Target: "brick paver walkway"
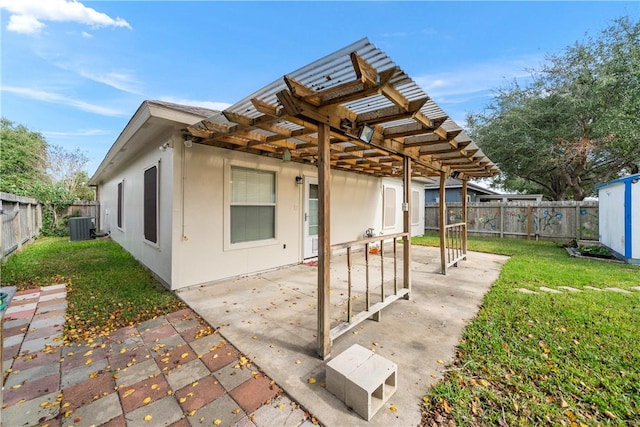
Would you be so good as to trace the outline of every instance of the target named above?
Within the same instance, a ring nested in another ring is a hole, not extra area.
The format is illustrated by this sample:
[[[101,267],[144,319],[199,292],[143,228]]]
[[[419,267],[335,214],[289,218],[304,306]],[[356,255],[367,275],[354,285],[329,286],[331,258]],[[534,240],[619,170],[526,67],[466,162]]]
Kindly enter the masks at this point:
[[[1,419],[3,425],[10,426],[186,426],[218,425],[225,426],[312,426],[310,416],[283,393],[280,388],[217,333],[206,335],[210,328],[190,309],[181,310],[131,327],[121,329],[106,337],[87,342],[64,345],[62,339],[66,305],[66,290],[64,284],[17,292],[5,312],[2,332],[4,388]]]

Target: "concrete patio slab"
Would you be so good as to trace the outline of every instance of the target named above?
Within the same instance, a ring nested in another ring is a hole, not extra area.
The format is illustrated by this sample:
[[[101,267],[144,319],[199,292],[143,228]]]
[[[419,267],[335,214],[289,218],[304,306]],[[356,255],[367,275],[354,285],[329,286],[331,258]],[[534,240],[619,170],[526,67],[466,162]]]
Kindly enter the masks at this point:
[[[412,252],[412,291],[410,300],[399,300],[383,310],[380,321],[367,320],[334,341],[331,355],[335,357],[354,344],[359,344],[398,364],[398,390],[368,423],[326,390],[324,382],[327,360],[320,360],[316,351],[317,297],[317,267],[302,264],[258,275],[179,290],[178,295],[209,323],[220,328],[221,334],[232,344],[256,363],[292,397],[327,426],[358,425],[386,426],[393,425],[418,425],[420,421],[419,403],[430,385],[440,378],[445,367],[455,356],[455,349],[465,325],[476,315],[485,294],[496,279],[507,257],[480,253],[469,253],[468,260],[459,262],[458,268],[450,268],[447,277],[440,274],[439,249],[414,246]],[[345,318],[347,296],[346,265],[345,257],[333,257],[331,268],[331,311],[332,327]],[[353,305],[363,307],[366,294],[363,284],[364,270],[363,261],[352,268],[354,287],[352,295]],[[385,295],[389,295],[393,286],[393,260],[384,258]],[[371,283],[380,282],[380,256],[371,258]],[[379,283],[371,289],[371,303],[379,302]],[[398,286],[402,287],[401,252],[399,247],[398,272]],[[397,410],[389,410],[392,404]]]

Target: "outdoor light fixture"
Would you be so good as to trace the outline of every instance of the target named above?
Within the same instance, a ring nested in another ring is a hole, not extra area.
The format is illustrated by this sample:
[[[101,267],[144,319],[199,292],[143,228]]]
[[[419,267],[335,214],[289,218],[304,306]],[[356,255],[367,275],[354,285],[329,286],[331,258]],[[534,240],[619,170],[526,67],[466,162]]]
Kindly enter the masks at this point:
[[[364,125],[361,129],[358,136],[358,139],[366,143],[370,143],[373,138],[374,134],[374,128],[367,125]]]
[[[297,185],[301,185],[303,182],[303,177],[301,176],[296,176],[295,179],[295,181]]]
[[[163,151],[167,151],[165,150],[170,147],[170,143],[168,142],[166,142],[162,144],[159,148],[159,150],[165,152]]]
[[[184,146],[187,148],[191,148],[193,145],[193,141],[190,139],[186,139],[184,142]]]
[[[284,161],[290,161],[291,159],[291,153],[289,149],[288,148],[283,152],[282,159]]]

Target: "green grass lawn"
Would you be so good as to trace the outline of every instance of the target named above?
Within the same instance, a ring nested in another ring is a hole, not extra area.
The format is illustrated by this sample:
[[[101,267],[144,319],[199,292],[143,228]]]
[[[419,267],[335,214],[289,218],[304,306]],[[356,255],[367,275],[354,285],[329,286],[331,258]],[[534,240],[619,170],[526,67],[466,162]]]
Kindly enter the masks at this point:
[[[3,286],[15,286],[20,290],[60,283],[67,284],[68,297],[67,320],[65,326],[65,339],[71,341],[84,340],[109,333],[123,326],[127,326],[184,308],[185,304],[165,288],[128,253],[115,242],[105,239],[71,242],[66,238],[40,238],[9,258],[1,270]]]
[[[556,243],[509,239],[469,238],[469,250],[502,254],[511,256],[494,285],[485,297],[478,315],[466,328],[454,362],[448,369],[444,379],[429,390],[424,399],[423,424],[428,425],[444,425],[452,421],[459,425],[623,425],[640,426],[640,292],[634,290],[629,294],[584,289],[586,285],[598,288],[615,287],[627,290],[640,284],[640,268],[624,264],[569,257],[565,249]],[[541,285],[551,288],[567,285],[584,291],[579,293],[563,291],[559,294],[540,292]],[[438,236],[430,235],[414,239],[415,244],[438,245]],[[539,292],[535,294],[521,293],[517,288],[525,288]]]

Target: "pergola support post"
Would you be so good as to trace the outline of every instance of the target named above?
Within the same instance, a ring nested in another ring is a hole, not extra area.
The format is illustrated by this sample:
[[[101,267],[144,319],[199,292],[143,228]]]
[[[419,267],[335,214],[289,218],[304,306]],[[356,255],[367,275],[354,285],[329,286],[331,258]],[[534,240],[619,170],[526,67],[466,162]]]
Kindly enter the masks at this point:
[[[467,250],[467,237],[468,233],[467,212],[468,207],[467,194],[467,181],[465,178],[462,182],[462,210],[461,219],[464,224],[462,238],[462,250],[466,260]]]
[[[446,274],[447,263],[446,258],[446,202],[445,198],[446,190],[446,181],[447,177],[446,172],[442,171],[440,173],[439,196],[439,221],[440,243],[440,248],[441,266],[442,274]]]
[[[403,178],[404,194],[403,217],[403,231],[409,235],[403,239],[403,287],[409,291],[404,298],[410,301],[411,297],[411,209],[411,159],[406,156],[403,159]]]
[[[330,260],[331,256],[330,237],[330,130],[328,125],[324,123],[319,123],[318,128],[318,181],[319,185],[318,216],[319,233],[318,240],[318,274],[317,279],[318,283],[317,326],[317,348],[318,354],[323,360],[329,358],[331,350],[330,327]]]

